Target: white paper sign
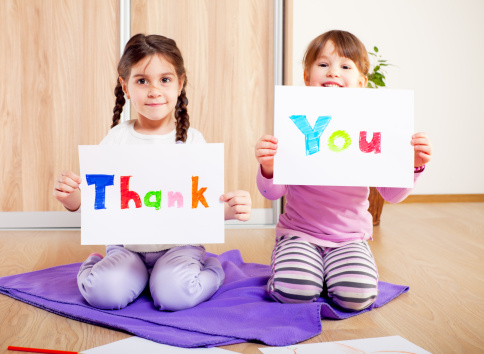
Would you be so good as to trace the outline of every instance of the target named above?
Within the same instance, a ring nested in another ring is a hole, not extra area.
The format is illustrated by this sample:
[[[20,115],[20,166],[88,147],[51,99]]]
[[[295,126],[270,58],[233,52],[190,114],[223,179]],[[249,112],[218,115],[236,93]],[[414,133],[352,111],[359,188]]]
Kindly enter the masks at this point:
[[[79,146],[80,165],[82,182],[81,187],[81,245],[113,244],[181,244],[224,243],[224,205],[219,199],[224,190],[224,155],[223,144],[174,144],[172,145],[105,145]]]
[[[274,163],[274,184],[354,186],[405,187],[413,187],[414,152],[410,143],[413,132],[414,108],[413,91],[406,90],[307,87],[275,86],[274,135],[279,141]]]
[[[343,341],[322,343],[300,344],[287,347],[274,347],[258,348],[263,354],[286,354],[290,353],[305,354],[310,354],[329,353],[336,354],[359,353],[382,353],[431,354],[429,352],[399,336],[391,336],[387,337],[382,337]]]
[[[156,343],[152,341],[137,337],[131,337],[126,339],[118,341],[105,345],[83,351],[82,354],[131,354],[135,353],[156,354],[229,354],[234,352],[218,348],[182,348]]]

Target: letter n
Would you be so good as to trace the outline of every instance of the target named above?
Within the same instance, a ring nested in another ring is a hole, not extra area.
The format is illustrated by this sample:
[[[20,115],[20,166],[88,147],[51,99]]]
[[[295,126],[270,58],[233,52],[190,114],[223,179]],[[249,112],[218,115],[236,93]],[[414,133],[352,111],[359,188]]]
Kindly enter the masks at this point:
[[[168,207],[174,207],[176,202],[177,208],[179,208],[183,207],[183,195],[179,192],[168,191]]]
[[[121,193],[121,209],[125,209],[130,208],[128,204],[130,200],[134,200],[136,208],[141,208],[142,204],[139,194],[133,191],[129,191],[129,181],[132,176],[121,176],[121,181],[120,185]]]
[[[199,200],[202,203],[205,208],[209,207],[203,195],[203,193],[208,189],[205,187],[198,189],[198,183],[199,177],[197,176],[192,177],[192,208],[197,208]]]
[[[376,154],[382,153],[381,152],[381,133],[379,132],[374,132],[372,138],[371,142],[367,143],[367,133],[366,131],[362,131],[360,132],[359,141],[359,147],[362,152],[367,153],[371,153],[372,151]]]

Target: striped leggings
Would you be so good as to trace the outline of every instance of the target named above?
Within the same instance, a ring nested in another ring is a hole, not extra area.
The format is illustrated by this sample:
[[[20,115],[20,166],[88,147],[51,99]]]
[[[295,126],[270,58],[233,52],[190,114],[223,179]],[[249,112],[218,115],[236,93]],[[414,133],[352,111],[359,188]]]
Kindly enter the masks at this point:
[[[366,241],[348,244],[337,248],[323,248],[312,244],[296,236],[283,236],[277,242],[272,255],[271,266],[272,272],[267,288],[269,295],[275,300],[282,303],[302,303],[315,301],[321,294],[325,285],[329,299],[344,309],[354,311],[365,309],[375,301],[378,293],[378,272],[373,256]]]

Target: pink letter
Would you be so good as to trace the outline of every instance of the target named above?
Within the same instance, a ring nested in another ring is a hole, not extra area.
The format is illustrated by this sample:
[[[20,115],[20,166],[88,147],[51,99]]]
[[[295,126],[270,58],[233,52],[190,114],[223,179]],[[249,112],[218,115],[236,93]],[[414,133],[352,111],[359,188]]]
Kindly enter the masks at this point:
[[[373,133],[373,135],[372,139],[370,143],[367,142],[367,132],[363,131],[360,132],[359,143],[359,147],[362,152],[367,153],[374,151],[375,154],[381,153],[381,133],[379,132]]]
[[[179,192],[175,192],[169,191],[168,194],[168,207],[174,207],[175,205],[175,201],[177,204],[177,208],[179,208],[183,207],[183,195]]]

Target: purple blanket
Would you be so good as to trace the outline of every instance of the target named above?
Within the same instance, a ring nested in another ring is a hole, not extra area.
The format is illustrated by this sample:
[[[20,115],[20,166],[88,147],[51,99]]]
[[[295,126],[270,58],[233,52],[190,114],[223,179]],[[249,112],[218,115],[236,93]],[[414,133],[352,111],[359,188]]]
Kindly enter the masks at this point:
[[[85,302],[77,288],[76,279],[79,263],[60,266],[33,272],[0,278],[0,293],[51,312],[80,321],[130,333],[134,335],[168,345],[183,347],[207,347],[225,345],[249,341],[258,341],[271,346],[287,346],[303,341],[321,333],[321,318],[344,319],[370,310],[353,313],[341,311],[322,298],[316,302],[308,304],[281,304],[271,301],[266,294],[265,288],[270,272],[270,266],[252,263],[244,263],[238,250],[231,250],[218,256],[226,273],[225,283],[210,300],[191,309],[175,312],[160,312],[153,306],[150,294],[144,293],[136,300],[125,308],[120,310],[100,310],[92,307]],[[404,292],[408,291],[408,287],[379,282],[379,296],[373,307],[380,307]]]

